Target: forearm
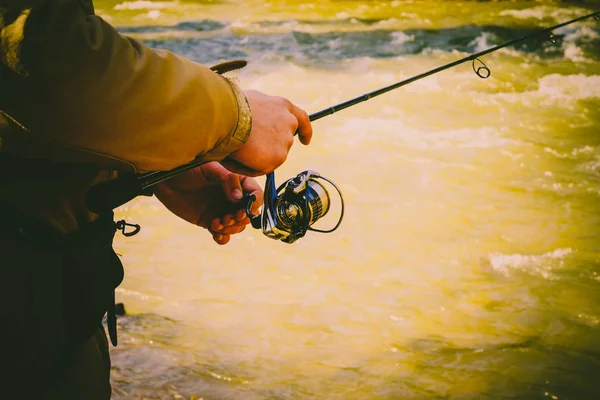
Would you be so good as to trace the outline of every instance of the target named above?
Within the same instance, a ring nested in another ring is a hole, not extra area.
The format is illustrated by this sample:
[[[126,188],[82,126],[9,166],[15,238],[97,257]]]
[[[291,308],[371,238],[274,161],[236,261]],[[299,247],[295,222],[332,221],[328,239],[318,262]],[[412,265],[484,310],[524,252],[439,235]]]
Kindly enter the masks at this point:
[[[54,0],[31,12],[25,25],[24,38],[21,47],[21,61],[27,73],[27,91],[16,99],[13,108],[29,110],[25,113],[31,116],[27,122],[32,132],[49,140],[69,147],[109,158],[122,160],[141,171],[170,169],[199,157],[209,160],[222,159],[243,145],[250,130],[250,113],[243,94],[232,84],[206,67],[163,50],[154,50],[140,43],[122,36],[98,16],[85,14],[76,0]]]

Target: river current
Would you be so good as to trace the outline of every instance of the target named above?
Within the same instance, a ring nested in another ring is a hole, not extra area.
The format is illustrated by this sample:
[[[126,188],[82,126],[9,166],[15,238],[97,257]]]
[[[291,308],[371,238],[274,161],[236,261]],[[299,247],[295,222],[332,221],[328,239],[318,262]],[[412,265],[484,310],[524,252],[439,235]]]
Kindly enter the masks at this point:
[[[314,139],[310,147],[296,145],[275,177],[278,183],[310,168],[338,183],[346,199],[346,216],[339,230],[331,234],[310,233],[293,245],[276,242],[249,228],[224,247],[216,246],[207,233],[175,218],[153,198],[141,198],[119,209],[118,216],[143,226],[137,237],[117,239],[116,248],[126,266],[126,278],[116,294],[131,315],[119,319],[121,344],[113,350],[113,392],[116,399],[506,399],[600,399],[600,22],[590,20],[555,30],[556,41],[534,39],[481,58],[491,70],[490,79],[479,79],[467,63],[313,123]],[[242,57],[250,63],[235,74],[241,86],[287,97],[311,113],[533,31],[594,11],[593,6],[572,6],[550,1],[481,2],[429,1],[130,1],[96,0],[97,13],[128,35],[208,65]],[[336,204],[324,226],[335,221]]]

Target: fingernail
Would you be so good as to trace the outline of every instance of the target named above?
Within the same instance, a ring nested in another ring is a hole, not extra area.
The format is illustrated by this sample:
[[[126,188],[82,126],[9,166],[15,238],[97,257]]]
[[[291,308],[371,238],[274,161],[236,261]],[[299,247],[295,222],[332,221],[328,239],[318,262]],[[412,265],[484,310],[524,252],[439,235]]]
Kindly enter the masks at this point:
[[[225,227],[222,225],[218,225],[216,229],[214,229],[218,231],[223,229]]]
[[[215,234],[215,239],[217,240],[221,240],[223,239],[223,235],[219,234],[217,234],[216,236]]]
[[[243,196],[241,191],[237,189],[235,189],[232,194],[232,197],[237,200],[243,199],[242,198]]]
[[[234,225],[235,221],[233,220],[229,220],[227,223],[228,226]]]

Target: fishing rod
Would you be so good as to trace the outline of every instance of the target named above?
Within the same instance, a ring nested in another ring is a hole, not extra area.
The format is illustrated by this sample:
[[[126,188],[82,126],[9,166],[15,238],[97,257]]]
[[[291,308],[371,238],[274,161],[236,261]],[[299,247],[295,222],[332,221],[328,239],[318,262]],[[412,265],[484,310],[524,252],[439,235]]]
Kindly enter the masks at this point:
[[[301,237],[309,230],[325,233],[333,232],[341,223],[344,211],[344,204],[341,192],[333,182],[312,171],[304,171],[275,189],[274,172],[267,174],[262,215],[254,216],[249,212],[254,199],[246,198],[247,212],[254,228],[262,229],[265,236],[291,243]],[[600,10],[532,33],[531,33],[449,63],[412,77],[311,114],[308,119],[313,122],[370,99],[467,62],[471,61],[473,70],[479,78],[486,79],[491,76],[491,69],[479,58],[485,55],[527,40],[545,35],[554,44],[557,40],[552,31],[590,18],[600,21]],[[151,188],[169,179],[174,176],[199,166],[207,162],[198,160],[167,171],[156,171],[123,177],[94,186],[88,192],[86,198],[88,208],[92,211],[98,213],[109,211],[124,204],[140,195],[152,196]],[[327,230],[319,230],[312,228],[313,224],[328,212],[330,203],[328,192],[323,185],[316,181],[322,179],[330,183],[339,193],[342,205],[340,218],[334,228]]]
[[[548,34],[548,38],[552,43],[556,43],[556,38],[552,32],[554,30],[592,17],[600,22],[600,11],[598,11],[587,15],[573,19],[569,21],[525,35],[488,49],[468,56],[458,60],[433,69],[423,73],[363,95],[334,106],[328,108],[310,115],[310,120],[314,121],[375,97],[417,81],[451,68],[470,61],[473,61],[473,70],[481,79],[487,79],[491,74],[491,70],[478,58],[534,37]]]

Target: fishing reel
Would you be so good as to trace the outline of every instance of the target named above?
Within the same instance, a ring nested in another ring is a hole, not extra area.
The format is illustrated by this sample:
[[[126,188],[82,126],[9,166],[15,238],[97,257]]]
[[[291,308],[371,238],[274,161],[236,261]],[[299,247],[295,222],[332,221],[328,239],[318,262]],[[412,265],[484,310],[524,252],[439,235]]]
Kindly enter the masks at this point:
[[[309,231],[324,233],[330,233],[336,230],[341,224],[344,214],[344,203],[341,191],[333,182],[314,171],[307,170],[290,179],[276,189],[274,173],[267,174],[264,195],[264,201],[261,213],[257,215],[251,214],[251,207],[256,199],[254,195],[248,194],[246,212],[254,229],[261,229],[263,234],[273,239],[282,241],[290,244],[303,237]],[[341,210],[338,222],[332,229],[326,230],[316,229],[312,227],[317,221],[329,212],[331,204],[329,193],[323,184],[319,180],[326,181],[337,190],[341,203]]]

